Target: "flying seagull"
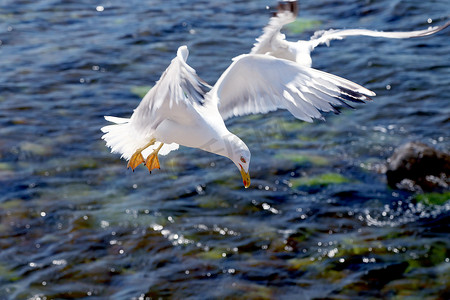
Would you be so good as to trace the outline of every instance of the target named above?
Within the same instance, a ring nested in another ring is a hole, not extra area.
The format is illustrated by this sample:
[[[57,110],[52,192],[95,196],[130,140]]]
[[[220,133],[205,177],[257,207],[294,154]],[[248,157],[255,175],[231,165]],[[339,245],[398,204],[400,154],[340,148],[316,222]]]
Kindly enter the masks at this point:
[[[259,113],[266,113],[279,109],[287,109],[297,118],[308,122],[323,118],[320,112],[335,111],[335,106],[343,105],[346,101],[363,102],[376,94],[348,80],[286,60],[259,54],[247,54],[236,57],[212,88],[196,75],[196,71],[187,64],[188,50],[186,46],[180,46],[176,56],[156,84],[144,97],[130,118],[104,117],[115,125],[104,126],[101,130],[105,133],[102,137],[113,152],[121,154],[123,158],[129,161],[128,166],[134,170],[139,164],[144,163],[150,171],[160,166],[157,154],[165,155],[181,145],[200,149],[227,157],[233,161],[241,173],[245,188],[250,185],[249,167],[250,161],[250,151],[244,142],[229,131],[223,121],[231,117]]]
[[[185,45],[178,48],[177,54],[154,87],[146,94],[130,118],[104,117],[108,121],[115,123],[101,128],[104,133],[102,137],[112,152],[121,154],[128,162],[128,167],[134,169],[142,163],[151,171],[160,167],[158,154],[165,155],[174,150],[178,149],[179,145],[200,149],[227,157],[239,168],[246,189],[250,184],[249,166],[251,155],[249,149],[243,141],[227,129],[224,121],[232,117],[260,113],[266,113],[280,109],[286,109],[297,118],[309,122],[315,119],[323,119],[321,112],[337,112],[336,107],[351,102],[363,102],[369,100],[375,93],[357,84],[345,79],[310,67],[292,60],[275,56],[273,51],[246,54],[233,58],[231,64],[212,87],[198,77],[194,69],[187,64],[188,49]],[[276,40],[281,40],[279,34],[275,33]]]
[[[296,62],[304,66],[311,67],[312,64],[311,53],[317,46],[324,44],[329,45],[332,40],[341,40],[347,37],[354,36],[366,36],[399,39],[422,37],[434,34],[450,26],[450,21],[440,26],[429,27],[428,29],[414,31],[400,32],[390,32],[376,31],[364,29],[345,29],[335,30],[335,29],[316,31],[308,41],[301,40],[294,42],[286,40],[286,36],[281,33],[281,29],[286,25],[295,21],[297,16],[298,8],[297,1],[282,1],[278,6],[278,11],[270,20],[268,24],[263,30],[263,34],[258,38],[251,51],[251,54],[265,54],[284,59]]]

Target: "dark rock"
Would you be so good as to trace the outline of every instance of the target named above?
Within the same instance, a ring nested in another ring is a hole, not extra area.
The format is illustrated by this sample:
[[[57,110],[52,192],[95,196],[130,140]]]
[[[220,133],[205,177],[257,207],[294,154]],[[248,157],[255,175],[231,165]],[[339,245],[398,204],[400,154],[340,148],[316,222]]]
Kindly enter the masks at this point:
[[[394,154],[387,160],[388,164],[386,174],[389,185],[394,188],[404,189],[415,192],[427,192],[448,190],[450,182],[450,155],[430,147],[422,143],[416,142],[410,142],[394,150]]]

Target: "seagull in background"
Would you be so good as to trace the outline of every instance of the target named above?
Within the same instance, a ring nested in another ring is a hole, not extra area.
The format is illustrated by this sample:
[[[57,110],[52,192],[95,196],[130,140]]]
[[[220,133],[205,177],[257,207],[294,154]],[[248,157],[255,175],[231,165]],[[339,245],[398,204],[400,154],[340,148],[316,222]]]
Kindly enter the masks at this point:
[[[331,40],[341,40],[347,37],[354,36],[365,36],[397,39],[414,38],[428,36],[436,33],[450,26],[450,21],[440,26],[431,27],[427,29],[423,30],[400,32],[390,32],[376,31],[364,29],[347,29],[335,30],[335,29],[316,31],[309,41],[300,40],[295,42],[286,40],[286,36],[281,33],[282,27],[295,21],[298,13],[298,1],[293,1],[280,1],[278,5],[278,10],[270,20],[267,26],[263,28],[263,33],[256,41],[250,53],[253,54],[264,54],[283,59],[293,61],[303,66],[310,67],[312,64],[311,53],[317,46],[325,44],[329,47]]]

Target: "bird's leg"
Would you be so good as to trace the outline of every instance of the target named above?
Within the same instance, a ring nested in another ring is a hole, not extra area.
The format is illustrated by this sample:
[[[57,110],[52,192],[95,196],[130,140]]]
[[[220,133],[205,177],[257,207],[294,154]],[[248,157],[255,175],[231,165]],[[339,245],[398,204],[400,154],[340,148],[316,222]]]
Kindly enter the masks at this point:
[[[158,153],[164,144],[165,143],[160,143],[160,145],[146,158],[145,163],[150,173],[151,173],[152,170],[157,168],[160,169],[160,166],[158,157]]]
[[[156,142],[156,139],[153,138],[148,144],[141,148],[140,148],[133,154],[128,163],[127,168],[131,168],[134,172],[134,170],[139,164],[144,163],[144,159],[142,155],[142,151],[151,146]]]

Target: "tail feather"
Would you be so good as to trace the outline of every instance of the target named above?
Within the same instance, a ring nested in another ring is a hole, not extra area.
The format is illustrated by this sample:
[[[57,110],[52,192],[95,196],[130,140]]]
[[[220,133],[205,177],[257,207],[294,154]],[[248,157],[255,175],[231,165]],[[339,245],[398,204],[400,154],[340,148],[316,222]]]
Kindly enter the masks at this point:
[[[111,116],[106,116],[103,118],[108,121],[113,123],[120,124],[128,123],[130,119],[128,118],[123,118]]]
[[[105,116],[105,119],[115,124],[102,127],[101,130],[104,134],[101,138],[106,141],[106,146],[111,148],[111,152],[121,154],[121,157],[128,161],[131,157],[138,149],[143,147],[150,141],[152,137],[143,135],[134,130],[130,122],[130,119]],[[173,150],[178,149],[179,145],[175,143],[170,144],[166,144],[160,149],[159,154],[162,155],[166,155]],[[142,152],[145,159],[151,152],[159,146],[161,142],[156,142],[154,146],[149,147]]]
[[[128,119],[123,118],[119,118],[107,116],[105,119],[116,124],[112,125],[108,125],[101,128],[101,132],[105,133],[101,138],[106,141],[106,146],[110,148],[112,153],[116,153],[121,154],[121,158],[129,160],[135,151],[140,147],[145,146],[145,140],[138,138],[131,126]]]

